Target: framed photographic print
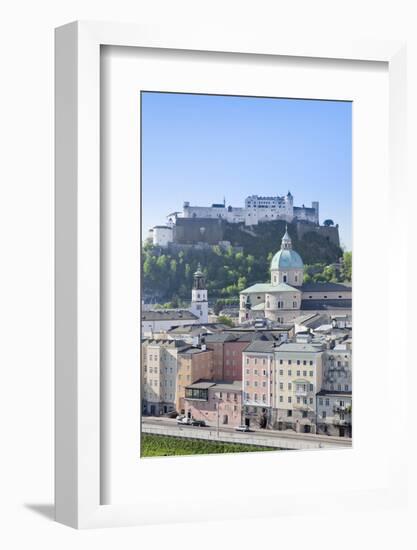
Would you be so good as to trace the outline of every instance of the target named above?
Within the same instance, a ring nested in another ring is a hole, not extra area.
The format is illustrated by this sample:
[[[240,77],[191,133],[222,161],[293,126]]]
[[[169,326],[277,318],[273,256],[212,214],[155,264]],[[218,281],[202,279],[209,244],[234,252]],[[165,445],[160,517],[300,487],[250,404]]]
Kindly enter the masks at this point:
[[[388,334],[396,332],[395,322],[406,310],[406,301],[398,299],[398,272],[386,253],[395,251],[395,263],[400,269],[407,250],[400,245],[407,228],[395,204],[404,187],[405,56],[403,43],[383,41],[296,42],[264,36],[248,42],[245,36],[192,31],[185,33],[106,23],[73,23],[56,30],[56,520],[75,527],[87,527],[296,513],[301,498],[305,506],[324,511],[330,497],[353,509],[403,498],[406,482],[401,470],[404,411],[395,406],[405,386],[406,346],[393,345],[389,338],[381,347],[381,318]],[[391,366],[395,362],[402,377],[395,396],[389,391]],[[396,444],[382,452],[387,431],[396,429]],[[382,417],[375,410],[382,404],[397,413]],[[385,267],[376,261],[386,256]]]

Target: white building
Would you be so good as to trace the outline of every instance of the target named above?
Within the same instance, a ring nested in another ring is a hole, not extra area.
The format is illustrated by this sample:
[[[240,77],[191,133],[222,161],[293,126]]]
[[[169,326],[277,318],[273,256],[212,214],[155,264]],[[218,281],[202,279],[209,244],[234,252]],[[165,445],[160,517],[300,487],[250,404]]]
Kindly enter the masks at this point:
[[[316,433],[316,393],[321,390],[323,374],[323,346],[310,343],[296,343],[285,343],[276,348],[274,352],[274,361],[276,388],[275,386],[273,408],[275,415],[271,422],[280,429],[293,429],[297,432]]]
[[[290,222],[294,220],[306,221],[319,226],[319,202],[312,202],[311,208],[303,205],[300,207],[294,206],[294,198],[289,191],[285,196],[266,196],[252,195],[245,198],[245,207],[226,206],[226,202],[214,204],[210,206],[193,206],[187,201],[183,203],[183,212],[177,212],[169,216],[172,222],[177,216],[185,218],[198,218],[221,219],[231,223],[244,223],[248,226],[255,225],[259,223],[277,220],[284,220]]]
[[[256,225],[260,222],[263,222],[277,220],[285,220],[290,222],[294,219],[293,208],[293,197],[290,192],[285,196],[277,196],[273,197],[269,196],[262,196],[254,195],[250,196],[245,199],[245,225]]]
[[[173,242],[173,228],[169,226],[154,226],[152,232],[152,241],[154,246],[167,247],[169,243]]]
[[[245,209],[241,207],[234,207],[230,206],[226,207],[225,200],[223,203],[213,204],[209,207],[197,206],[191,206],[189,202],[185,201],[183,207],[183,211],[181,217],[186,218],[201,218],[222,219],[231,223],[245,222]]]
[[[199,323],[208,323],[208,304],[206,284],[204,275],[199,264],[197,270],[194,274],[194,279],[192,293],[192,298],[190,311],[197,317]]]
[[[142,405],[144,414],[158,415],[175,411],[178,361],[178,352],[187,347],[184,342],[172,340],[156,340],[151,339],[142,341]]]

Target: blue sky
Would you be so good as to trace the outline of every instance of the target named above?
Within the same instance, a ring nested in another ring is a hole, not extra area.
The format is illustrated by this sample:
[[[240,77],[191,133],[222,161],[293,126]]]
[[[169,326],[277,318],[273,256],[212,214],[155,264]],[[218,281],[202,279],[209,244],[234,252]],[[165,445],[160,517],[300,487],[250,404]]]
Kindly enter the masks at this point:
[[[294,206],[311,206],[311,201],[320,201],[320,221],[330,218],[339,224],[341,243],[351,250],[351,217],[352,213],[351,180],[351,102],[346,102],[160,93],[146,92],[142,94],[142,213],[144,233],[154,225],[165,223],[167,213],[182,210],[183,201],[189,201],[191,205],[206,206],[226,200],[226,205],[243,206],[247,195],[284,195],[290,190],[294,197]]]

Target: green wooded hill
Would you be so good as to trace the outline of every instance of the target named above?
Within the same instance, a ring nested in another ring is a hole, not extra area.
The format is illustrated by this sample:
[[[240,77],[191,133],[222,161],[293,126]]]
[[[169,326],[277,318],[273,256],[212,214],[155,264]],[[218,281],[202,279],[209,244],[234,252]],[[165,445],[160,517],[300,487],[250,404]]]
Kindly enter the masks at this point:
[[[237,303],[239,292],[248,286],[258,282],[269,281],[269,267],[272,256],[279,250],[285,229],[285,222],[275,221],[259,225],[249,230],[233,224],[227,224],[225,238],[234,244],[243,247],[243,252],[237,252],[232,249],[226,251],[217,245],[205,250],[190,248],[180,250],[162,249],[145,243],[142,252],[142,277],[143,299],[156,301],[168,307],[178,307],[189,303],[194,271],[200,262],[205,274],[210,302],[218,301],[223,304]],[[306,280],[332,280],[337,281],[350,279],[350,262],[349,273],[338,274],[330,268],[325,268],[329,264],[335,262],[343,255],[343,251],[320,234],[310,232],[305,234],[302,239],[298,239],[295,226],[288,224],[288,230],[293,242],[293,247],[301,256],[306,266]]]

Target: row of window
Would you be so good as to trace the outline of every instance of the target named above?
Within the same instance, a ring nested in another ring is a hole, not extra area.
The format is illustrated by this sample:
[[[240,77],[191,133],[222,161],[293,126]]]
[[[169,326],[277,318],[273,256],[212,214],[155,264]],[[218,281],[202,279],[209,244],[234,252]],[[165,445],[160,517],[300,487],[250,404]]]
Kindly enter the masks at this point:
[[[300,377],[302,372],[302,376],[306,377],[308,376],[313,377],[314,375],[314,371],[309,371],[303,370],[305,371],[296,370],[296,376]],[[279,370],[279,375],[282,376],[284,375],[284,370],[282,369]],[[292,370],[288,370],[287,373],[288,376],[292,376]]]
[[[259,396],[257,395],[259,394],[255,393],[253,395],[253,399],[254,401],[258,401],[258,397],[262,398],[260,400],[265,403],[266,401],[266,394],[263,394]],[[249,401],[252,400],[251,395],[250,393],[245,393],[245,399]]]
[[[254,364],[257,365],[259,359],[259,364],[265,365],[266,363],[266,359],[261,359],[250,357],[246,357],[246,364],[249,364],[251,358],[252,359],[254,360]]]
[[[312,360],[306,361],[308,360],[296,360],[294,363],[294,364],[299,365],[301,365],[301,362],[305,367],[308,363],[311,367],[313,365],[313,361]],[[285,360],[281,359],[279,361],[280,366],[281,365],[285,364]],[[288,365],[292,365],[293,363],[293,362],[291,359],[288,359],[287,362]]]
[[[258,372],[258,369],[254,369],[252,373],[252,374],[256,376],[259,375],[265,376],[267,375],[267,371],[264,369]],[[250,369],[246,369],[246,374],[250,375]],[[271,374],[272,376],[272,372],[271,370]]]
[[[155,386],[155,387],[159,385],[162,387],[164,386],[167,387],[168,385],[171,387],[175,386],[174,385],[172,380],[169,380],[169,384],[167,380],[161,381],[160,381],[158,385],[158,380],[156,379],[151,379],[147,381],[145,380],[145,384],[146,382],[151,386]]]
[[[254,381],[253,384],[254,387],[258,387],[258,381]],[[251,385],[249,380],[246,381],[246,386],[250,386]],[[266,381],[263,381],[262,383],[262,387],[266,387]]]
[[[149,374],[150,373],[158,373],[158,367],[149,367]],[[168,367],[163,367],[165,368],[160,368],[159,371],[162,375],[163,372],[168,373]],[[173,367],[169,367],[169,372],[171,375],[174,371],[173,372]],[[148,370],[147,366],[145,364],[144,371],[145,372],[147,372]]]
[[[333,385],[335,384],[330,384],[330,391],[335,391],[337,388],[337,391],[342,391],[342,386],[341,384]],[[344,385],[344,391],[350,391],[350,388],[348,384]]]
[[[296,392],[300,393],[302,392],[311,391],[309,392],[314,391],[314,385],[312,384],[300,384],[298,383],[294,386],[296,386]],[[290,382],[288,382],[287,384],[287,388],[290,392],[292,389],[292,385],[294,385]],[[280,390],[284,390],[284,383],[280,382],[279,385]]]

